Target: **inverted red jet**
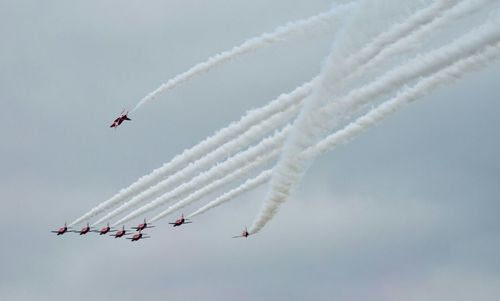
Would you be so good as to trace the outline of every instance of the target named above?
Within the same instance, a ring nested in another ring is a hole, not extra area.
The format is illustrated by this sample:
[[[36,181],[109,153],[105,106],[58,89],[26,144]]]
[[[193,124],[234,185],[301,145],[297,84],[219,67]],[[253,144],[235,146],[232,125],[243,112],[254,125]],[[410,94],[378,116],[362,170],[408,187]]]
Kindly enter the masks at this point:
[[[62,227],[55,231],[51,231],[52,233],[56,233],[58,236],[66,233],[68,230],[67,224],[65,222],[64,227]]]
[[[178,219],[174,222],[172,223],[168,223],[174,226],[173,227],[181,226],[183,224],[187,224],[192,222],[188,221],[188,219],[185,219],[183,214],[182,214],[180,219]]]
[[[144,236],[142,232],[141,234],[141,231],[139,231],[130,238],[125,238],[131,240],[132,242],[137,241],[141,239],[150,238],[149,236]]]
[[[245,237],[245,238],[249,236],[250,235],[249,232],[248,233],[246,226],[245,229],[242,233],[241,235],[237,236],[233,236],[233,238],[236,238]]]
[[[122,229],[117,231],[114,235],[110,235],[113,236],[116,238],[120,238],[127,234],[125,229],[123,225],[122,228]]]
[[[107,234],[107,233],[116,231],[117,230],[112,230],[108,223],[106,227],[101,228],[101,230],[99,232],[100,236],[101,235]]]
[[[129,111],[125,111],[125,108],[121,113],[119,117],[116,118],[110,126],[111,128],[115,128],[115,129],[120,125],[121,125],[123,121],[128,120],[132,120],[127,116],[128,112]]]
[[[138,231],[141,231],[147,228],[151,228],[155,227],[151,225],[146,222],[146,219],[144,219],[144,222],[140,224],[136,227],[132,227],[132,229],[134,229]]]

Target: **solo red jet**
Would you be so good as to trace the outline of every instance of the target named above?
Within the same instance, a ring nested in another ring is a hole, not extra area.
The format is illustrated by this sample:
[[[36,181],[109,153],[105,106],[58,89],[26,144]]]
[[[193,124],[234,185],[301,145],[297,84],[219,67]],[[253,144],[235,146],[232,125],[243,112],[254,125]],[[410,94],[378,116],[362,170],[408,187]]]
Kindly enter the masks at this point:
[[[120,125],[121,125],[123,121],[128,120],[132,120],[127,116],[128,112],[129,111],[125,111],[125,108],[121,113],[119,117],[116,118],[110,126],[111,128],[115,128],[115,129]]]
[[[249,232],[248,233],[246,226],[245,229],[242,233],[241,235],[237,236],[233,236],[233,238],[236,238],[245,237],[245,238],[249,236],[250,235]]]
[[[99,232],[100,236],[101,235],[107,234],[107,233],[116,231],[117,230],[112,230],[108,223],[106,227],[101,228],[101,230]]]
[[[117,231],[114,235],[110,235],[113,236],[116,238],[120,238],[127,234],[125,229],[123,225],[122,228],[122,229]]]
[[[144,219],[144,222],[140,224],[136,227],[132,227],[132,229],[134,229],[138,231],[141,231],[147,228],[151,228],[155,227],[151,225],[148,225],[147,221],[146,223],[146,219]]]
[[[67,223],[66,223],[63,225],[65,226],[60,228],[56,231],[51,231],[52,233],[56,233],[58,236],[64,234],[68,231]]]
[[[132,242],[137,241],[141,239],[150,238],[149,236],[145,236],[140,232],[142,231],[139,231],[130,238],[126,238],[126,239],[130,239],[131,241]]]
[[[183,214],[182,214],[180,219],[178,219],[174,222],[172,223],[168,223],[173,225],[173,227],[181,226],[183,224],[187,224],[192,222],[188,221],[188,219],[185,219]]]

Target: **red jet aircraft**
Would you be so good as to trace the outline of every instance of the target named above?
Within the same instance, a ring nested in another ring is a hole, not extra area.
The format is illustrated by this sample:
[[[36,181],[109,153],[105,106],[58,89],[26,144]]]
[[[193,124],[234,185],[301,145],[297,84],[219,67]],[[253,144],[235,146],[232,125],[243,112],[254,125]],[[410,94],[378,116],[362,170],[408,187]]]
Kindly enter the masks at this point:
[[[147,221],[146,223],[146,219],[144,219],[144,222],[140,224],[136,227],[132,227],[132,229],[134,229],[138,231],[141,231],[147,228],[151,228],[155,227],[151,225],[148,225]]]
[[[124,236],[125,235],[127,235],[126,230],[125,231],[124,226],[122,226],[122,229],[118,231],[113,235],[110,236],[114,236],[116,238],[120,238]]]
[[[132,120],[127,116],[128,112],[129,111],[125,111],[125,108],[121,113],[119,117],[116,118],[110,126],[111,128],[115,128],[115,129],[120,125],[121,125],[123,121],[128,120]]]
[[[183,214],[182,214],[180,219],[178,219],[174,222],[172,223],[168,223],[173,225],[173,227],[181,226],[183,224],[187,224],[192,222],[188,221],[188,219],[185,219]]]
[[[249,232],[248,233],[246,226],[245,229],[242,233],[241,235],[237,236],[233,236],[233,238],[236,238],[245,237],[245,238],[249,236],[250,235]]]
[[[101,228],[101,230],[99,232],[100,236],[101,235],[107,234],[107,233],[116,231],[117,230],[112,230],[108,223],[106,227]]]
[[[89,225],[89,223],[87,223],[87,225],[80,230],[79,233],[80,235],[84,235],[90,232],[94,232],[95,231],[91,231],[91,229]]]
[[[53,233],[57,233],[55,234],[60,235],[65,234],[68,230],[67,224],[65,222],[64,227],[59,228],[57,231],[50,231]]]
[[[142,231],[139,231],[130,238],[126,238],[126,239],[130,239],[131,241],[132,242],[137,241],[141,239],[150,238],[149,236],[145,236],[140,232]]]

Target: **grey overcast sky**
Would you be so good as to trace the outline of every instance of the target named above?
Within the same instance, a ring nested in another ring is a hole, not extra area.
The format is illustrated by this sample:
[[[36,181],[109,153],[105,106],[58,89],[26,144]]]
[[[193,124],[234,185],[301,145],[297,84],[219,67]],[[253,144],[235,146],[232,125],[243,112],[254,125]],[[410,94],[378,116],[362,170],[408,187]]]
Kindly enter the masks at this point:
[[[110,122],[124,107],[128,107],[169,78],[212,55],[277,26],[330,9],[332,0],[268,0],[70,1],[0,0],[0,134],[1,140],[0,155],[0,300],[346,300],[427,300],[500,300],[500,192],[499,95],[500,63],[496,63],[402,110],[379,126],[316,161],[291,200],[283,206],[277,217],[258,235],[245,240],[229,239],[257,214],[266,190],[262,187],[196,219],[193,224],[174,231],[163,221],[150,232],[153,238],[138,244],[93,235],[56,237],[48,231],[69,222],[138,178],[243,114],[248,109],[259,106],[316,75],[331,46],[334,30],[312,38],[298,38],[235,61],[168,93],[131,116],[134,120],[115,131],[108,128]],[[450,31],[461,31],[485,16],[478,14]]]

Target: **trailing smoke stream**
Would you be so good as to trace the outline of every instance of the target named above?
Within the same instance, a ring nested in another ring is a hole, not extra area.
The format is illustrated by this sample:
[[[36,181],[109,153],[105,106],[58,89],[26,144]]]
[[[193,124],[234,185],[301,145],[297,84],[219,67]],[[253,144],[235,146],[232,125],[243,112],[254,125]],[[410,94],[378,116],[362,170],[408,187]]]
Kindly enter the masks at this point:
[[[279,114],[279,110],[285,110],[287,106],[300,102],[305,97],[310,94],[311,88],[318,79],[316,78],[309,82],[297,88],[291,93],[281,95],[278,99],[259,109],[248,112],[239,122],[231,124],[214,135],[206,139],[190,149],[186,150],[169,162],[165,164],[148,175],[141,177],[134,183],[127,188],[123,189],[116,195],[102,203],[74,221],[69,225],[73,225],[87,220],[114,207],[118,204],[160,181],[170,175],[175,173],[191,162],[203,157],[204,155],[248,130],[255,123],[261,122],[273,114]],[[387,44],[390,37],[399,36],[408,32],[408,27],[400,26],[400,28],[382,38],[378,39],[378,45],[381,47]],[[415,24],[421,24],[429,13],[423,10],[421,14],[417,14],[417,17],[409,21]],[[106,215],[92,225],[97,225],[124,210],[116,210],[112,215]],[[371,51],[366,51],[360,60],[367,60],[370,55],[375,55],[377,52],[373,46]],[[444,4],[440,4],[435,7],[430,7],[435,10],[446,7],[445,3],[452,2],[451,0],[441,0]],[[351,6],[349,5],[339,7],[339,9],[346,9]],[[213,160],[221,160],[220,156],[219,158]],[[150,197],[148,193],[145,198]],[[332,11],[336,11],[335,7]],[[233,152],[237,150],[233,148]]]
[[[264,139],[258,144],[246,150],[241,152],[221,163],[214,166],[207,171],[201,173],[186,183],[184,183],[174,189],[150,202],[146,205],[132,212],[115,224],[119,224],[141,215],[182,196],[193,192],[217,179],[224,177],[236,170],[259,161],[258,158],[264,157],[269,153],[277,149],[281,149],[284,141],[291,127],[292,126],[288,125],[273,135]]]
[[[247,174],[252,170],[258,166],[264,163],[270,159],[275,158],[279,153],[280,149],[274,149],[271,153],[265,154],[255,162],[250,165],[245,166],[239,169],[237,169],[232,173],[223,178],[212,183],[194,192],[190,195],[184,199],[171,206],[164,211],[159,214],[151,219],[151,222],[154,222],[165,217],[174,212],[200,199],[204,196],[224,185],[232,182],[239,179]],[[258,179],[253,182],[262,180],[262,173],[261,176],[256,178]],[[255,185],[255,183],[246,183],[249,185]]]
[[[225,193],[189,215],[188,214],[188,218],[192,218],[218,206],[226,202],[230,201],[238,196],[255,188],[267,182],[271,178],[272,174],[272,169],[269,169],[262,172],[257,176],[253,178],[249,179],[241,185]]]
[[[280,148],[276,148],[258,156],[252,160],[243,165],[239,168],[233,170],[221,178],[211,182],[200,189],[193,192],[183,199],[170,207],[164,212],[150,220],[151,223],[167,215],[173,210],[179,209],[201,198],[207,194],[225,185],[243,177],[256,168],[270,160],[277,157],[280,151]],[[168,194],[167,194],[142,207],[119,220],[113,225],[120,225],[136,217],[153,210],[178,197],[174,197]]]
[[[196,173],[209,167],[215,163],[223,159],[230,154],[245,147],[264,135],[278,128],[295,116],[300,108],[300,104],[293,104],[286,109],[255,125],[243,134],[221,146],[212,152],[187,166],[183,169],[174,174],[155,185],[148,188],[137,195],[114,210],[110,212],[91,225],[95,226],[101,223],[106,222],[125,211],[130,209],[144,202],[158,194],[163,193],[177,183],[183,182],[196,175]],[[276,135],[275,139],[279,140],[282,139],[282,135]]]
[[[317,78],[315,78],[311,81],[303,84],[289,93],[280,95],[279,97],[263,107],[249,111],[238,121],[232,123],[189,149],[187,149],[159,168],[149,174],[142,177],[128,187],[121,190],[116,195],[100,204],[72,222],[69,226],[73,226],[77,224],[88,220],[112,208],[133,196],[153,185],[162,179],[180,170],[190,163],[217,149],[217,148],[243,134],[255,125],[261,123],[275,115],[287,110],[288,107],[300,104],[305,97],[310,93],[313,85]],[[226,155],[231,155],[231,151]]]
[[[466,0],[456,4],[457,1],[450,1],[450,5],[455,4],[452,8],[446,10],[439,16],[428,23],[423,25],[412,33],[388,47],[385,48],[369,62],[363,66],[363,70],[365,71],[376,66],[386,59],[412,50],[418,44],[437,30],[450,24],[450,22],[463,17],[474,12],[486,4],[491,2],[494,0]],[[348,75],[347,79],[350,79],[358,75],[360,70],[358,68],[358,72],[352,73]]]
[[[421,76],[425,76],[433,73],[489,44],[494,43],[500,38],[500,22],[493,21],[465,35],[451,43],[414,59],[408,63],[394,69],[375,81],[351,92],[346,96],[322,109],[317,113],[306,119],[306,124],[302,124],[300,130],[309,133],[313,132],[316,137],[319,133],[324,133],[333,128],[339,120],[339,117],[346,117],[355,110],[370,100],[387,93]],[[278,164],[279,169],[275,169],[270,191],[261,211],[254,222],[250,231],[254,233],[260,231],[269,220],[275,215],[280,204],[286,200],[292,189],[299,180],[305,168],[305,160],[297,160],[295,152],[282,158]],[[321,97],[328,97],[328,95],[321,95]]]
[[[364,70],[363,66],[368,63],[376,57],[379,58],[379,62],[388,56],[381,55],[386,48],[390,45],[396,43],[406,36],[432,21],[443,11],[456,4],[458,0],[440,0],[433,3],[433,4],[418,11],[403,23],[397,24],[387,31],[377,36],[369,46],[364,48],[358,53],[348,59],[348,63],[345,63],[343,69],[347,72],[339,72],[340,75],[342,73],[347,74],[350,78],[353,74],[357,74],[362,70]]]
[[[321,73],[318,77],[260,108],[249,111],[237,122],[232,123],[171,160],[75,220],[69,226],[85,221],[129,199],[119,207],[99,219],[93,226],[106,221],[154,197],[153,201],[121,218],[114,226],[124,223],[172,201],[178,201],[150,221],[156,221],[222,187],[245,176],[256,168],[281,154],[278,164],[223,194],[188,216],[196,216],[233,199],[239,195],[271,180],[268,195],[249,232],[253,234],[259,232],[275,215],[281,203],[285,202],[314,158],[353,138],[406,105],[442,86],[455,81],[465,74],[479,68],[500,57],[500,19],[497,15],[490,21],[446,45],[423,54],[403,63],[363,86],[354,88],[348,87],[356,78],[387,61],[396,55],[414,53],[414,47],[430,37],[435,36],[435,32],[455,20],[473,13],[494,0],[434,0],[399,23],[395,23],[380,35],[381,24],[391,25],[391,19],[368,26],[362,12],[357,15],[357,25],[354,17],[347,18],[341,37],[361,42],[360,34],[376,37],[364,44],[339,43],[338,37]],[[295,35],[316,33],[342,19],[341,15],[355,5],[362,3],[360,11],[371,12],[368,8],[375,4],[369,0],[362,0],[338,6],[328,12],[278,28],[274,32],[251,39],[239,46],[216,55],[171,79],[141,100],[134,110],[161,94],[195,77],[244,54],[289,38]],[[383,103],[340,130],[333,132],[341,120],[349,118],[373,100],[397,91],[396,96]],[[282,126],[296,116],[300,107],[300,113],[293,126],[289,125],[246,150],[240,151],[266,134]],[[387,16],[391,16],[390,9],[405,7],[405,1],[381,0],[379,6],[388,8]],[[163,195],[155,197],[180,183],[181,184]],[[409,9],[414,2],[406,0]],[[412,87],[404,86],[416,82]]]
[[[327,152],[331,151],[340,144],[348,142],[369,128],[376,125],[403,107],[416,100],[425,96],[441,86],[448,85],[458,80],[465,74],[484,67],[491,62],[500,58],[500,43],[497,43],[492,46],[488,46],[479,53],[463,59],[446,68],[439,71],[431,76],[421,79],[415,86],[406,88],[395,97],[385,102],[340,130],[335,132],[313,146],[307,148],[304,152],[300,154],[300,160],[312,159]],[[190,214],[186,217],[191,218],[204,213],[229,201],[269,181],[272,175],[272,168],[262,172],[257,176],[248,180],[240,186],[229,191]]]
[[[196,76],[209,71],[214,68],[238,57],[263,47],[268,46],[287,39],[295,35],[302,34],[309,35],[324,28],[331,27],[339,19],[337,18],[351,8],[352,4],[345,4],[333,7],[330,11],[322,13],[304,20],[293,22],[278,28],[273,33],[265,33],[260,36],[250,39],[240,45],[211,57],[207,61],[197,64],[185,72],[180,74],[169,80],[158,88],[140,100],[132,112],[137,110],[146,103],[153,100],[163,93],[176,87],[181,84],[190,80]]]
[[[448,85],[458,80],[467,73],[486,66],[489,63],[500,58],[500,44],[498,42],[490,46],[486,46],[484,50],[458,61],[452,65],[439,71],[431,76],[422,79],[414,86],[410,88],[406,88],[395,97],[390,100],[383,103],[368,113],[359,118],[342,129],[330,135],[315,145],[304,151],[301,156],[305,158],[314,158],[331,150],[338,145],[348,141],[370,127],[379,123],[393,113],[412,102],[425,96],[441,86]]]
[[[339,80],[343,83],[357,77],[361,72],[366,72],[367,66],[375,66],[391,56],[397,54],[399,49],[401,49],[398,53],[409,50],[404,45],[408,44],[411,37],[414,43],[424,38],[425,34],[435,27],[434,23],[439,18],[440,14],[454,6],[460,0],[437,0],[430,5],[419,10],[403,22],[394,24],[391,28],[375,37],[372,41],[358,52],[351,56],[339,66],[336,66],[341,69],[331,74],[328,80]],[[338,85],[334,89],[339,90]],[[478,0],[482,2],[487,0]]]

